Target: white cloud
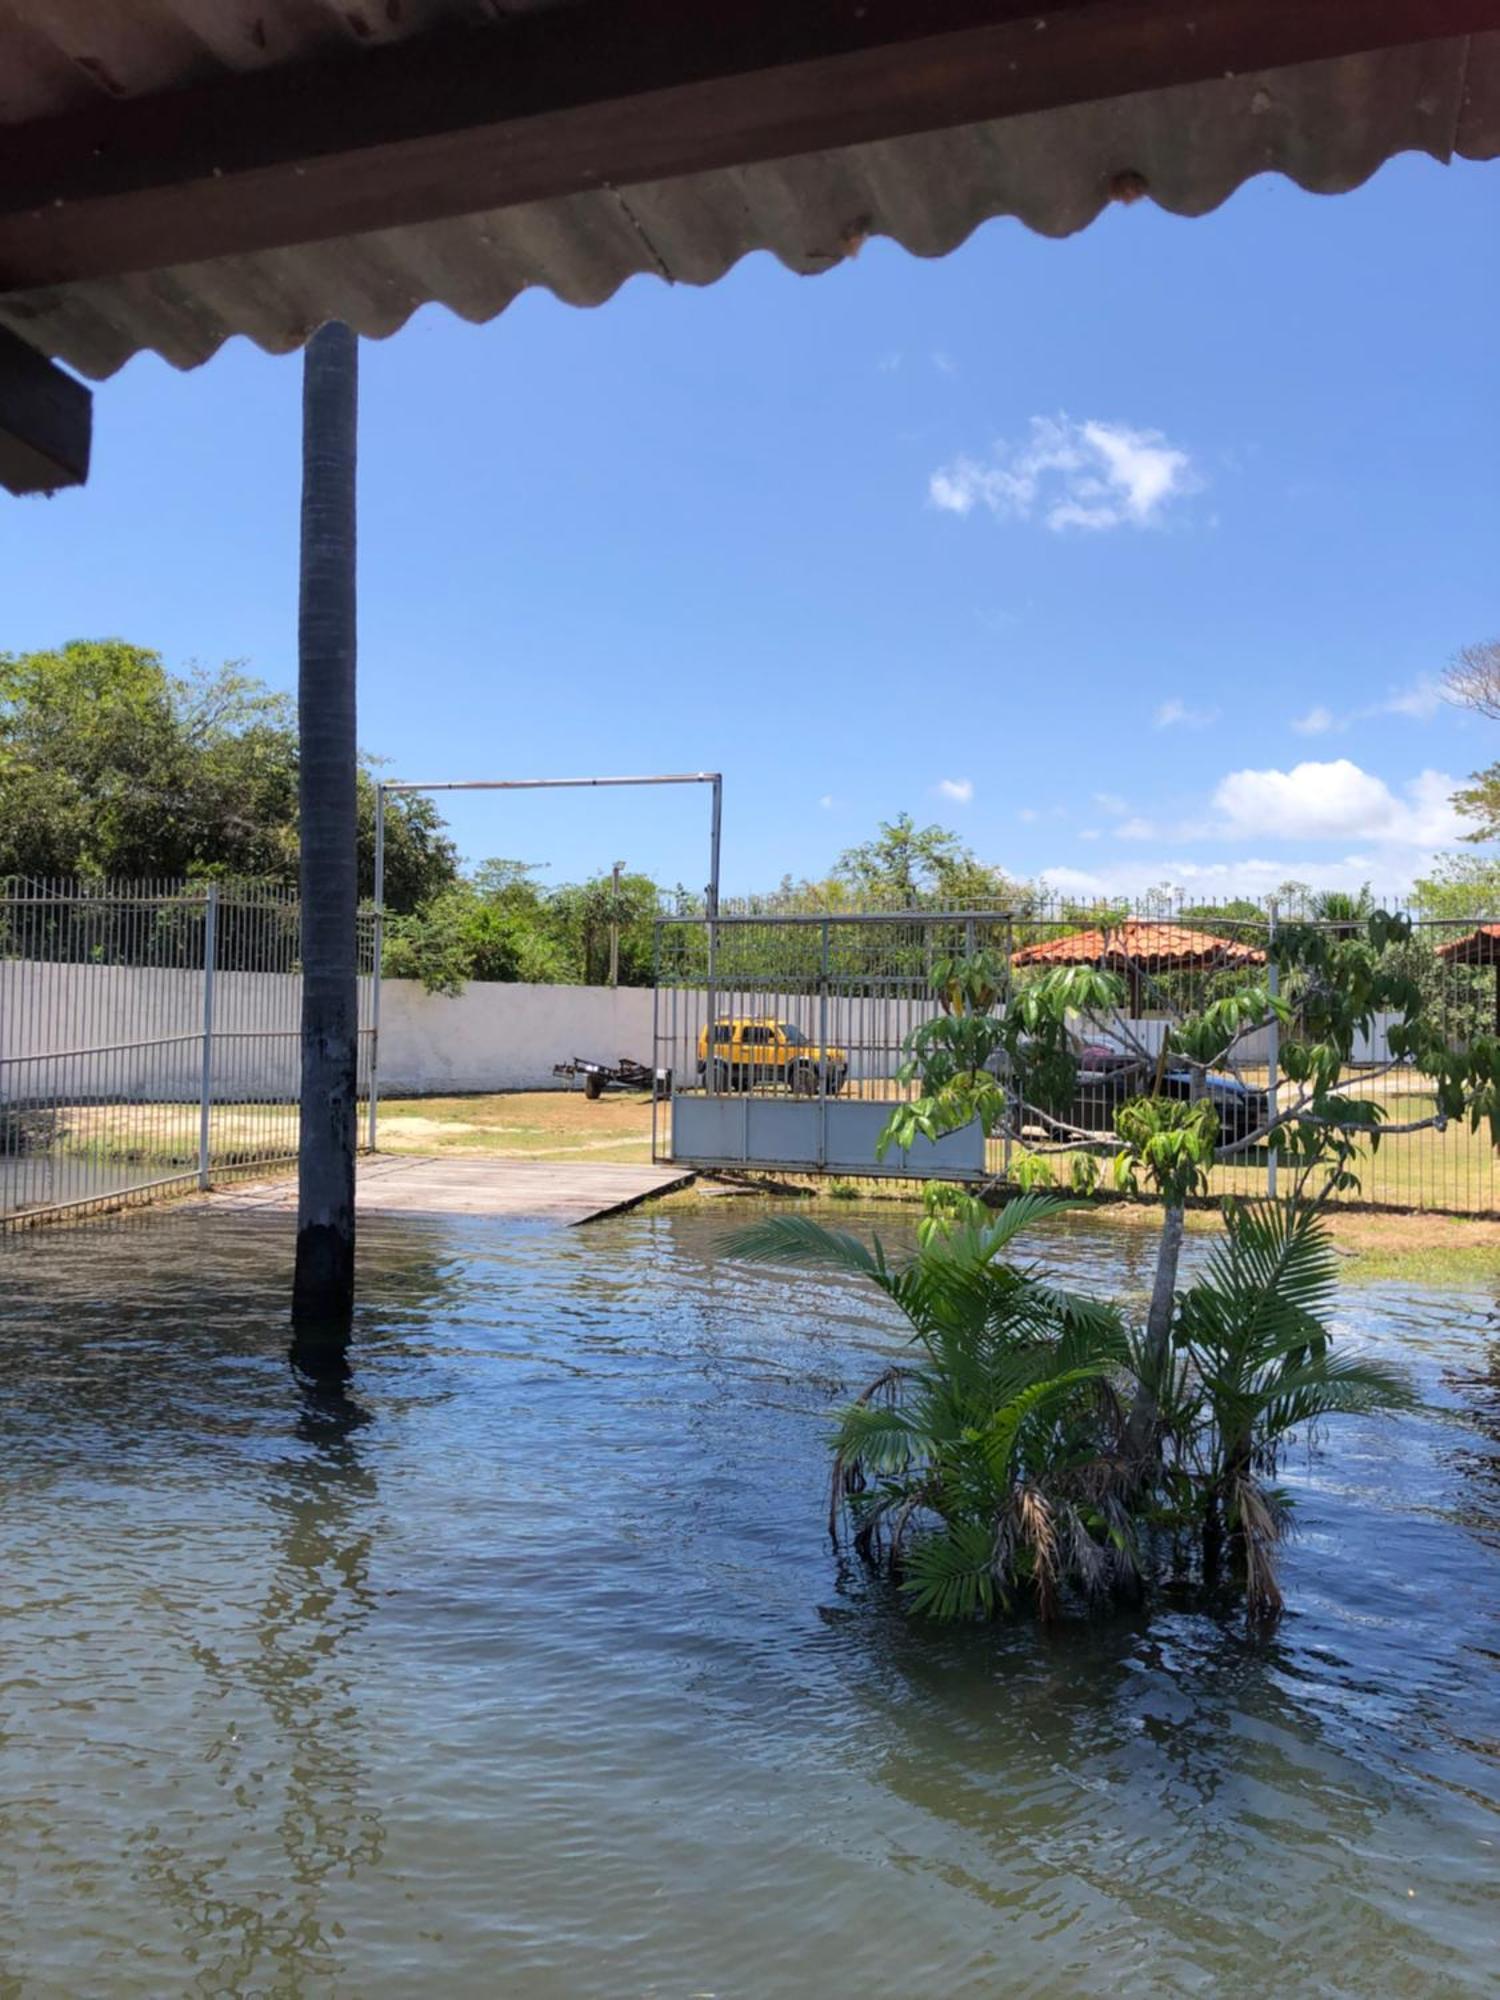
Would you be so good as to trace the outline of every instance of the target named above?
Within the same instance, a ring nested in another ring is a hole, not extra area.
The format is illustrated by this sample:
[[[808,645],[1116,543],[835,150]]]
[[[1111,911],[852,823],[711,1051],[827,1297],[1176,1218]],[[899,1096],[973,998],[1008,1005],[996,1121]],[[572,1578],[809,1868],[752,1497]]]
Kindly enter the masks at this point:
[[[1106,815],[1116,818],[1124,817],[1129,811],[1128,803],[1122,796],[1107,792],[1097,791],[1092,794],[1092,802]]]
[[[935,350],[931,355],[932,364],[937,371],[948,376],[955,376],[958,372],[957,362],[944,350]]]
[[[957,803],[967,803],[972,800],[974,789],[972,780],[965,778],[942,778],[934,789],[942,796]]]
[[[1454,779],[1429,769],[1407,783],[1401,798],[1380,778],[1343,758],[1324,762],[1302,762],[1288,771],[1247,769],[1227,774],[1216,788],[1212,801],[1218,817],[1215,837],[1302,840],[1358,840],[1431,849],[1456,840],[1463,830],[1450,802]]]
[[[1394,692],[1383,702],[1361,712],[1361,715],[1391,715],[1420,720],[1428,720],[1438,713],[1444,699],[1441,685],[1430,678],[1423,678],[1407,689]]]
[[[1291,768],[1229,771],[1214,788],[1208,809],[1169,824],[1129,817],[1106,830],[1082,829],[1078,837],[1102,842],[1096,865],[1085,870],[1065,863],[1041,869],[1041,879],[1060,893],[1138,895],[1168,881],[1191,895],[1267,895],[1292,878],[1320,887],[1356,889],[1369,882],[1379,896],[1399,896],[1428,868],[1434,853],[1453,846],[1464,830],[1451,805],[1454,777],[1430,768],[1396,785],[1346,759],[1300,762]],[[1231,843],[1243,849],[1239,856],[1224,854]]]
[[[997,442],[987,463],[963,455],[931,474],[928,497],[938,509],[965,516],[979,506],[1006,520],[1040,518],[1053,532],[1074,528],[1091,531],[1156,525],[1171,502],[1200,489],[1203,483],[1187,451],[1168,442],[1162,433],[1094,420],[1078,423],[1062,416],[1031,418],[1029,441],[1018,445]]]
[[[1154,713],[1153,726],[1158,729],[1179,726],[1194,729],[1207,727],[1217,720],[1219,711],[1215,709],[1201,709],[1191,707],[1179,697],[1171,697],[1159,704]]]
[[[1167,882],[1182,891],[1186,900],[1207,900],[1235,895],[1258,897],[1273,894],[1285,881],[1305,881],[1319,888],[1341,888],[1356,891],[1368,882],[1378,896],[1398,897],[1408,889],[1413,876],[1425,863],[1409,855],[1396,863],[1381,853],[1354,852],[1334,857],[1274,859],[1256,855],[1210,864],[1180,857],[1133,859],[1086,870],[1065,864],[1040,870],[1040,881],[1058,893],[1082,896],[1141,896]]]
[[[1022,807],[1017,810],[1016,817],[1022,824],[1030,824],[1035,823],[1041,819],[1042,815],[1036,808]]]
[[[1431,720],[1441,709],[1444,698],[1441,684],[1430,677],[1424,677],[1404,688],[1395,689],[1379,700],[1339,714],[1322,704],[1315,705],[1303,715],[1294,719],[1291,726],[1298,734],[1312,735],[1342,731],[1359,722],[1391,716],[1420,721]]]
[[[832,795],[821,795],[818,801],[820,808],[824,810],[829,810],[833,809],[835,802]]]

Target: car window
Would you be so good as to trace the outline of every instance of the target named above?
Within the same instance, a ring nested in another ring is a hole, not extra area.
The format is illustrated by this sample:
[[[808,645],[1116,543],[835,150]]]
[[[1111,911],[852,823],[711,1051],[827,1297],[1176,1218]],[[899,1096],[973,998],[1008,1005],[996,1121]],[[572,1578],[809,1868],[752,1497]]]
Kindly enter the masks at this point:
[[[794,1024],[785,1021],[777,1023],[781,1036],[787,1045],[797,1047],[807,1046],[806,1038],[799,1028]]]

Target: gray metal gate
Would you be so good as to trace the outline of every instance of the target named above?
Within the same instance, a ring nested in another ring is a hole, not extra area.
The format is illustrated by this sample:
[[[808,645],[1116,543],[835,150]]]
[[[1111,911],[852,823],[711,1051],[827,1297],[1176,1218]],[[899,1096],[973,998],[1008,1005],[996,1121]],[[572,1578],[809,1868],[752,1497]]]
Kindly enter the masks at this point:
[[[654,1157],[706,1167],[977,1181],[989,1175],[986,1138],[979,1125],[876,1159],[877,1143],[893,1104],[909,1092],[896,1078],[909,1032],[939,1011],[930,976],[935,957],[980,946],[1009,952],[1011,919],[991,913],[933,916],[905,912],[862,916],[723,917],[712,926],[702,919],[666,919],[658,926],[654,1061],[673,1076],[669,1099],[657,1110]]]
[[[300,1078],[300,907],[294,892],[263,884],[41,882],[8,883],[0,892],[0,1227],[171,1193],[296,1158]],[[372,1038],[370,1018],[374,933],[371,917],[360,916],[360,1089],[366,1089]]]

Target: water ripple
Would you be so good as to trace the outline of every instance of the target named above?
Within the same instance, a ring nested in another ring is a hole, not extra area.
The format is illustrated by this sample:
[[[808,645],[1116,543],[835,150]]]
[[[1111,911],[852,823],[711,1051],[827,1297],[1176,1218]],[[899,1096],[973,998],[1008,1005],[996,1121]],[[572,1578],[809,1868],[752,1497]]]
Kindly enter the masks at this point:
[[[585,1231],[391,1217],[364,1230],[357,1379],[345,1404],[300,1399],[283,1364],[288,1245],[282,1220],[183,1209],[8,1245],[0,1383],[5,1658],[0,1673],[0,1797],[18,1891],[0,1914],[0,1991],[28,1995],[387,1995],[662,1996],[1216,1994],[1428,1995],[1492,1990],[1500,1746],[1500,1333],[1491,1299],[1385,1286],[1347,1296],[1340,1331],[1415,1371],[1424,1407],[1402,1420],[1347,1425],[1287,1468],[1302,1528],[1287,1569],[1293,1613],[1271,1640],[1182,1604],[1056,1632],[911,1625],[822,1535],[827,1412],[899,1339],[897,1324],[848,1281],[726,1266],[713,1216],[636,1214]],[[1143,1251],[1107,1229],[1074,1222],[1048,1240],[1047,1260],[1068,1283],[1114,1291],[1144,1283]]]

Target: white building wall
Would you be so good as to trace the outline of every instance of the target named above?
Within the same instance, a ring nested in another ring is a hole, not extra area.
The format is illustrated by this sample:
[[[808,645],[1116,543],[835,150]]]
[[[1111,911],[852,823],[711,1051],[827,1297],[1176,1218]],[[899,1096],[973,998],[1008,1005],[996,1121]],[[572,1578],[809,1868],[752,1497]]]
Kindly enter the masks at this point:
[[[652,994],[650,990],[471,982],[457,997],[427,993],[417,981],[388,980],[383,983],[379,1065],[381,1095],[412,1093],[431,1094],[552,1088],[556,1085],[552,1067],[575,1056],[610,1063],[625,1056],[649,1065],[652,1060]]]

